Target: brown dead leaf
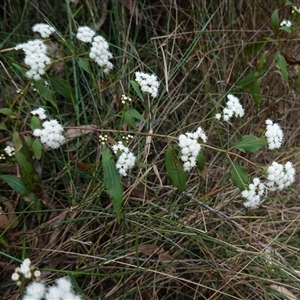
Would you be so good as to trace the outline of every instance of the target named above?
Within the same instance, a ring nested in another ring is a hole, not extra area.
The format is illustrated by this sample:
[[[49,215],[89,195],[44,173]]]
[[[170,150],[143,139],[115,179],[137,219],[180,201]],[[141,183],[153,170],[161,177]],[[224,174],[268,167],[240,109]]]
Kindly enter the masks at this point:
[[[8,228],[15,228],[18,224],[18,220],[16,220],[16,215],[12,213],[15,211],[15,208],[11,201],[6,200],[1,204],[0,209],[0,229],[4,230]]]
[[[291,300],[297,300],[298,298],[286,288],[282,286],[276,285],[275,286],[274,284],[270,286],[273,290],[277,291],[283,295],[286,299]]]
[[[140,245],[138,249],[139,253],[141,253],[147,256],[150,256],[154,254],[154,253],[158,253],[159,252],[159,248],[156,245],[152,244],[143,244],[145,245]]]
[[[80,136],[88,134],[95,132],[96,127],[92,125],[84,125],[84,126],[73,128],[67,129],[65,132],[67,140],[68,141],[69,141]]]
[[[163,263],[170,262],[174,259],[171,254],[167,251],[165,252],[163,252],[159,254],[158,260]]]

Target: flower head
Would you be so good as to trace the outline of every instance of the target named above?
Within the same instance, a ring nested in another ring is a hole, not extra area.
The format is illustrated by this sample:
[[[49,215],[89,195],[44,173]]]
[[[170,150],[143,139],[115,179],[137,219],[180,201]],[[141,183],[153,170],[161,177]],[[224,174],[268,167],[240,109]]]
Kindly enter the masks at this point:
[[[46,66],[51,62],[50,58],[46,55],[47,51],[47,47],[46,45],[42,40],[36,39],[37,40],[33,40],[26,42],[28,43],[19,44],[13,49],[17,50],[22,49],[25,53],[25,57],[24,61],[30,68],[30,70],[26,72],[26,75],[30,78],[34,79],[35,80],[39,80],[41,79],[41,75],[44,75]]]
[[[149,93],[153,98],[156,98],[158,95],[159,82],[157,76],[153,74],[149,74],[141,72],[135,72],[135,78],[136,82],[140,85],[141,89],[141,91],[145,93]]]
[[[199,128],[194,132],[188,132],[184,134],[179,135],[178,140],[179,138],[179,146],[181,149],[181,155],[180,159],[182,160],[183,164],[184,171],[189,172],[195,165],[196,167],[196,160],[199,153],[201,149],[201,145],[197,142],[200,137],[205,143],[207,141],[207,137],[205,133],[201,127],[197,127]]]
[[[33,131],[33,135],[40,138],[41,142],[51,148],[56,149],[60,147],[61,145],[65,143],[65,138],[63,135],[64,130],[62,126],[58,123],[58,121],[54,119],[55,120],[46,121],[42,123],[42,125],[43,129],[36,129]]]
[[[32,282],[27,285],[24,297],[23,296],[23,300],[29,299],[34,300],[39,300],[43,299],[46,289],[46,287],[44,283],[36,282]]]
[[[102,68],[104,68],[103,72],[106,73],[113,69],[113,64],[109,61],[113,56],[111,52],[109,50],[109,45],[105,39],[101,36],[97,35],[99,36],[95,36],[92,42],[92,46],[90,52],[89,57],[93,60]]]
[[[11,157],[12,156],[15,154],[15,148],[11,146],[10,147],[9,145],[5,147],[4,150],[7,155]]]
[[[45,109],[41,107],[38,108],[32,111],[31,112],[32,115],[38,115],[39,119],[42,120],[47,118],[47,115],[45,113]]]
[[[80,26],[79,28],[78,26],[77,36],[76,34],[77,39],[78,39],[83,42],[87,43],[91,43],[93,38],[95,35],[96,34],[94,30],[87,26]]]
[[[262,183],[261,182],[259,178],[254,178],[252,183],[248,185],[248,190],[246,190],[242,191],[242,195],[246,200],[246,202],[244,202],[244,206],[247,208],[252,209],[258,207],[261,202],[262,202],[261,197],[264,195],[265,191],[265,185]]]
[[[281,128],[278,124],[274,124],[272,120],[268,119],[265,122],[267,126],[265,135],[267,139],[269,149],[271,150],[280,148],[282,144],[284,135],[283,136],[283,132]]]
[[[219,113],[216,114],[216,119],[220,121],[223,116],[223,120],[227,122],[234,116],[239,117],[243,117],[245,113],[243,108],[241,104],[239,99],[233,95],[232,94],[228,94],[227,97],[228,100],[224,109],[223,110],[223,115]]]
[[[291,27],[292,26],[292,22],[289,20],[284,19],[280,24],[281,28],[282,26]]]
[[[292,163],[288,162],[284,165],[280,164],[276,162],[274,162],[268,167],[267,172],[268,176],[267,177],[268,181],[266,185],[271,191],[282,190],[286,187],[290,186],[295,180],[295,168],[294,168]]]
[[[120,175],[123,176],[127,176],[127,172],[134,167],[136,159],[135,155],[131,152],[130,152],[129,148],[124,145],[120,140],[118,143],[118,144],[112,146],[112,149],[115,154],[118,155],[118,159],[116,165]]]
[[[38,32],[41,36],[43,38],[48,38],[54,31],[55,33],[55,29],[51,26],[47,24],[43,23],[37,23],[39,24],[35,24],[32,28],[33,32]]]

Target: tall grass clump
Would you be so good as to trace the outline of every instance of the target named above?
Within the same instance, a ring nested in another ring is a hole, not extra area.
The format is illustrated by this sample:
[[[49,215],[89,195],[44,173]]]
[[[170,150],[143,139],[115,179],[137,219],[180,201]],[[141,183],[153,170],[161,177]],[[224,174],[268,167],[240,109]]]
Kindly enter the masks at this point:
[[[0,296],[4,299],[294,299],[300,298],[298,224],[299,212],[297,187],[299,110],[298,103],[300,57],[296,47],[300,30],[300,8],[289,1],[275,1],[271,6],[259,1],[149,1],[103,1],[100,5],[93,1],[25,1],[21,7],[17,1],[5,1],[0,8],[2,42],[0,50],[1,79],[0,110],[0,258],[1,274]]]

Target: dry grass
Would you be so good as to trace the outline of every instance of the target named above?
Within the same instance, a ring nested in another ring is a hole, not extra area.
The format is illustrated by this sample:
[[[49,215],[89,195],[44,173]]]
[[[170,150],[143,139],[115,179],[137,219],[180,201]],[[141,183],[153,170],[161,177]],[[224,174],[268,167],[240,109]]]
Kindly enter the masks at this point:
[[[245,155],[248,160],[263,164],[278,160],[285,161],[291,159],[298,168],[299,106],[299,89],[292,75],[294,70],[290,67],[291,76],[288,86],[274,68],[264,76],[261,86],[262,101],[256,106],[248,90],[238,88],[236,83],[256,68],[261,52],[248,56],[243,52],[246,46],[255,42],[257,38],[271,35],[270,16],[275,8],[279,8],[280,16],[288,16],[288,9],[272,1],[150,1],[122,1],[99,8],[94,0],[72,2],[68,12],[66,2],[56,6],[48,2],[30,1],[23,10],[17,7],[17,1],[5,1],[0,5],[3,18],[1,35],[5,36],[1,60],[19,86],[25,83],[11,66],[12,59],[21,61],[14,53],[5,51],[31,35],[30,30],[18,27],[16,35],[8,36],[17,25],[18,15],[22,17],[23,23],[42,21],[44,14],[64,35],[71,36],[69,29],[77,22],[81,25],[96,24],[109,41],[115,56],[116,76],[112,76],[109,82],[101,83],[101,94],[86,87],[86,77],[78,77],[79,90],[84,101],[78,103],[79,115],[74,117],[73,106],[60,97],[56,99],[62,112],[62,119],[73,125],[91,123],[114,125],[106,111],[112,112],[118,108],[120,95],[129,88],[129,75],[139,69],[155,72],[163,82],[162,95],[153,107],[155,123],[149,152],[143,147],[145,136],[137,135],[130,146],[149,167],[134,170],[132,177],[124,181],[124,221],[118,223],[101,181],[101,170],[82,170],[79,163],[97,164],[101,153],[95,138],[72,149],[77,164],[71,160],[68,151],[53,153],[47,152],[39,165],[42,173],[44,196],[40,208],[36,211],[0,182],[0,196],[13,200],[20,225],[3,233],[0,249],[0,299],[18,299],[19,291],[10,281],[10,276],[18,262],[13,260],[28,257],[42,270],[43,278],[50,282],[58,276],[69,275],[78,285],[76,290],[88,299],[282,299],[275,286],[284,287],[299,300],[299,199],[297,183],[287,191],[269,196],[260,208],[252,211],[244,211],[239,190],[231,183],[229,171],[230,164],[225,155],[209,148],[204,149],[206,163],[204,171],[190,174],[188,185],[190,190],[185,194],[179,193],[170,183],[164,167],[164,154],[169,141],[154,136],[160,134],[176,136],[201,124],[207,133],[210,146],[226,148],[244,134],[261,134],[265,119],[269,117],[280,123],[285,133],[285,145],[280,152],[272,153],[268,151]],[[240,97],[247,115],[228,126],[211,121],[229,91]],[[16,103],[14,89],[3,68],[0,81],[2,88],[1,106],[9,106],[24,113],[28,104],[36,103],[34,95],[29,93],[24,103]],[[266,43],[264,50],[297,52],[297,42],[281,36],[277,48]],[[137,109],[144,110],[143,103],[135,103]],[[257,171],[246,165],[248,173]],[[6,132],[0,132],[0,140],[6,136]],[[85,8],[80,10],[80,3],[89,5]],[[12,15],[15,22],[8,22]]]

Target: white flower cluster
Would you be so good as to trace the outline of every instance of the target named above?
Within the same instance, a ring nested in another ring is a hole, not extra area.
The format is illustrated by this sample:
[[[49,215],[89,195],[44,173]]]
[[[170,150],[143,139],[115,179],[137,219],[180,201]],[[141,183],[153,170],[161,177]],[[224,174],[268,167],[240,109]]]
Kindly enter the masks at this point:
[[[113,64],[109,61],[113,56],[111,52],[109,50],[109,45],[107,41],[101,36],[97,35],[96,37],[95,34],[96,34],[94,30],[87,26],[79,26],[78,29],[76,37],[81,41],[87,43],[91,43],[92,45],[91,49],[90,50],[89,57],[93,60],[102,68],[104,73],[109,73],[109,71],[113,69]]]
[[[87,26],[79,26],[78,29],[76,37],[81,41],[85,43],[91,43],[93,38],[95,35],[96,34],[94,30]]]
[[[47,116],[45,112],[45,109],[41,107],[40,107],[36,109],[32,111],[31,110],[31,114],[36,115],[38,115],[39,119],[42,120],[47,118]]]
[[[266,130],[265,136],[266,136],[268,144],[268,148],[271,150],[280,148],[282,144],[284,136],[283,132],[280,126],[276,123],[274,124],[272,120],[268,119],[267,119],[265,123],[267,125]]]
[[[218,120],[221,120],[222,116],[223,118],[223,120],[227,122],[231,119],[230,118],[234,116],[239,117],[243,117],[245,113],[243,108],[241,104],[239,99],[233,95],[232,94],[228,94],[227,96],[228,102],[227,100],[226,106],[223,110],[223,116],[220,113],[216,114],[215,118]]]
[[[253,181],[253,183],[249,184],[248,190],[246,190],[242,191],[242,196],[248,201],[244,202],[244,206],[247,208],[254,208],[258,207],[261,202],[261,198],[264,194],[265,190],[265,185],[262,183],[261,183],[259,178],[254,178]]]
[[[268,188],[272,191],[278,190],[282,190],[286,187],[290,186],[295,180],[295,170],[292,163],[288,162],[284,165],[280,164],[276,162],[273,162],[271,166],[268,167],[267,171],[268,175],[267,177],[268,181],[266,184]]]
[[[97,36],[93,38],[92,46],[90,52],[89,57],[93,60],[102,68],[104,68],[103,72],[106,73],[113,69],[113,64],[109,61],[113,56],[111,52],[109,50],[109,45],[105,39],[101,36]]]
[[[289,20],[284,19],[280,24],[281,28],[282,26],[291,27],[292,26],[292,22]]]
[[[245,207],[250,209],[258,207],[262,200],[261,198],[264,194],[266,190],[274,191],[278,190],[282,190],[287,187],[291,185],[295,180],[295,169],[290,161],[284,165],[274,162],[267,168],[267,181],[264,183],[261,182],[259,178],[254,178],[252,184],[249,184],[248,190],[242,191],[242,195],[247,201],[243,203]]]
[[[41,274],[39,270],[35,270],[35,266],[31,266],[31,262],[29,258],[25,258],[20,267],[17,267],[11,277],[13,281],[15,281],[19,284],[21,284],[21,281],[19,281],[21,275],[22,276],[27,279],[29,279],[34,278],[38,280]]]
[[[201,149],[201,145],[197,142],[200,137],[205,143],[207,141],[207,137],[205,133],[201,127],[198,127],[197,131],[193,132],[194,133],[189,132],[179,135],[178,140],[179,138],[179,146],[181,149],[181,155],[180,159],[182,160],[183,164],[184,171],[189,172],[196,164],[196,160],[199,153]]]
[[[38,39],[34,40],[33,40],[26,42],[28,43],[19,44],[13,49],[17,50],[22,49],[25,53],[25,57],[24,61],[30,68],[30,70],[26,72],[26,75],[30,78],[34,79],[35,80],[39,80],[41,79],[41,75],[45,75],[45,71],[46,65],[50,64],[51,61],[49,57],[46,55],[47,51],[47,47],[43,41]]]
[[[65,143],[65,138],[63,134],[64,130],[62,126],[59,124],[57,120],[53,119],[54,120],[44,121],[42,124],[43,129],[36,129],[32,132],[35,137],[39,137],[42,143],[53,149],[57,149],[58,148],[63,144]],[[45,112],[45,108],[39,107],[38,109],[31,111],[31,114],[36,115],[38,115],[39,119],[42,120],[46,118],[47,118],[47,116]]]
[[[39,137],[42,143],[53,149],[57,149],[58,148],[63,144],[65,143],[65,138],[63,134],[64,130],[62,126],[59,124],[57,120],[54,119],[49,121],[44,121],[42,124],[43,129],[36,129],[32,132],[35,137]]]
[[[39,24],[35,24],[32,28],[33,32],[38,32],[41,36],[43,38],[48,38],[51,34],[55,32],[55,29],[51,26],[47,24],[43,23],[37,23]]]
[[[113,152],[117,155],[119,155],[117,161],[116,166],[121,176],[127,176],[127,171],[134,167],[136,159],[135,155],[131,152],[129,150],[120,140],[118,143],[118,144],[112,146],[112,148]],[[119,156],[120,151],[121,153]]]
[[[41,299],[50,300],[66,300],[64,299],[73,300],[82,300],[73,290],[72,284],[68,278],[60,278],[56,280],[54,285],[47,287],[44,283],[40,282],[32,282],[27,285],[25,293],[22,300],[43,300]]]
[[[300,6],[299,8],[296,6],[292,6],[292,11],[291,11],[293,15],[295,12],[297,13],[300,13]]]
[[[10,147],[9,145],[5,147],[4,150],[7,155],[11,157],[11,156],[15,155],[15,148],[11,146]]]
[[[157,76],[153,74],[149,74],[141,72],[135,72],[135,78],[136,82],[140,85],[141,89],[141,91],[145,93],[149,93],[153,98],[156,98],[158,95],[159,82]]]

